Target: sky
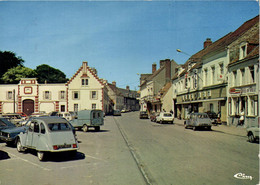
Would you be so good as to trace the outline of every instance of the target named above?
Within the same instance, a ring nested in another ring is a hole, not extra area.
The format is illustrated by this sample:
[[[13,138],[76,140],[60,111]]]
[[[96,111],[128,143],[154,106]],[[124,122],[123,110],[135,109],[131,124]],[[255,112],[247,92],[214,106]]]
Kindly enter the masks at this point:
[[[203,49],[203,43],[208,37],[214,42],[230,32],[234,31],[246,21],[253,18],[259,14],[259,3],[253,0],[241,1],[177,1],[151,1],[146,1],[33,1],[0,1],[0,51],[13,51],[24,60],[24,66],[33,69],[42,64],[47,64],[65,73],[67,78],[71,78],[81,66],[83,61],[87,61],[89,66],[97,69],[99,78],[103,78],[109,82],[116,81],[117,87],[124,88],[128,85],[131,90],[138,90],[140,74],[152,73],[152,64],[156,62],[158,70],[160,60],[172,59],[179,64],[183,64],[192,55]],[[179,53],[175,49],[180,49],[187,54]]]

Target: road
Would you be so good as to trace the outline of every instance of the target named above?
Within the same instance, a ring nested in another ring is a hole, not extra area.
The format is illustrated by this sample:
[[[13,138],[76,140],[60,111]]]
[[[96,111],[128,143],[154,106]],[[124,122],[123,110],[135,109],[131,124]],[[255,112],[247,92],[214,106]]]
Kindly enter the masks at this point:
[[[191,129],[186,129],[180,124],[158,124],[146,119],[142,120],[138,119],[138,112],[129,112],[117,117],[109,116],[105,117],[105,123],[100,132],[91,131],[86,133],[81,131],[77,132],[80,148],[75,159],[71,159],[68,155],[50,155],[47,161],[40,162],[33,151],[29,151],[25,153],[18,153],[16,148],[8,147],[3,143],[0,143],[0,177],[0,185],[24,185],[37,184],[41,185],[68,184],[73,184],[122,185],[144,184],[187,185],[215,184],[238,185],[257,184],[259,180],[259,160],[258,156],[259,150],[259,144],[254,144],[247,142],[246,136],[241,136],[234,134],[228,134],[213,127],[213,131],[194,131]],[[244,174],[245,179],[238,179],[233,176],[240,173]]]

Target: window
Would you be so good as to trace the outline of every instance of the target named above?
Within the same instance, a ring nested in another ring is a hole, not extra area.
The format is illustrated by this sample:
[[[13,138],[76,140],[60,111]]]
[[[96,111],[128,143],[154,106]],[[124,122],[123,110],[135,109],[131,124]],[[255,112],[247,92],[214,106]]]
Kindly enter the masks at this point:
[[[36,122],[34,126],[34,131],[35,133],[39,133],[39,124]]]
[[[237,71],[233,71],[233,86],[236,86],[237,84]]]
[[[60,91],[60,99],[64,100],[65,98],[65,91]]]
[[[250,82],[253,83],[255,82],[255,77],[254,66],[249,66],[250,74]]]
[[[13,98],[13,91],[8,91],[7,94],[7,98],[8,100],[12,100]]]
[[[92,104],[92,109],[96,109],[96,104]]]
[[[204,69],[204,85],[207,86],[208,85],[207,81],[208,83],[208,70],[206,69]]]
[[[78,112],[78,104],[74,104],[74,112]]]
[[[97,91],[91,91],[91,99],[97,99]]]
[[[52,99],[51,98],[51,97],[50,93],[51,95],[50,91],[44,91],[43,94],[44,92],[43,97],[43,99],[48,100]]]
[[[79,91],[73,91],[73,99],[79,99]]]
[[[240,51],[240,60],[245,58],[247,53],[246,52],[246,45],[242,45],[244,46],[241,46]]]
[[[246,81],[245,76],[245,69],[240,69],[241,76],[240,77],[240,84],[242,85],[246,84],[245,81]]]
[[[224,74],[224,66],[222,62],[220,65],[219,63],[220,74]]]
[[[87,86],[88,84],[88,79],[82,79],[82,86]]]
[[[60,110],[61,108],[61,112],[65,112],[65,105],[61,105]]]
[[[213,67],[215,66],[211,67],[212,74],[212,78],[210,79],[212,80],[211,83],[212,84],[214,84],[215,80],[215,67]]]
[[[45,132],[45,127],[43,123],[40,124],[41,133],[44,134],[45,134],[46,130]]]

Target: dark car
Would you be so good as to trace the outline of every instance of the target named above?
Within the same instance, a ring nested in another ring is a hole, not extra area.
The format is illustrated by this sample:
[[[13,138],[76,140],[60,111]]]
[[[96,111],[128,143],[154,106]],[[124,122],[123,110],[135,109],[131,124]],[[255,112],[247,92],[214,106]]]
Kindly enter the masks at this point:
[[[218,119],[218,115],[214,112],[212,111],[208,111],[206,112],[210,119],[211,119],[212,123],[212,124],[217,125],[215,124],[220,124],[221,123]]]
[[[16,126],[5,118],[0,118],[0,131],[4,129],[6,129],[16,127]]]
[[[142,119],[148,119],[148,113],[145,111],[141,111],[139,115],[139,118]]]

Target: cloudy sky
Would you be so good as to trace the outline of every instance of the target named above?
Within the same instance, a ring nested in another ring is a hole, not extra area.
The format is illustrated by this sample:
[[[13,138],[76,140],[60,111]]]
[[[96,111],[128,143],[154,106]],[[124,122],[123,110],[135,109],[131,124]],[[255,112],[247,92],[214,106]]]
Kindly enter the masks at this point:
[[[81,65],[83,61],[88,61],[89,66],[97,69],[99,78],[105,78],[109,82],[116,81],[118,87],[125,88],[128,84],[131,90],[138,90],[139,80],[137,73],[151,73],[153,62],[159,66],[159,61],[163,59],[174,59],[178,64],[183,64],[190,56],[175,51],[179,49],[191,55],[203,49],[203,43],[207,38],[211,38],[213,42],[230,32],[234,31],[247,20],[253,18],[259,14],[259,2],[251,1],[42,1],[38,2],[26,1],[0,1],[0,51],[12,51],[25,60],[24,66],[34,69],[40,64],[47,64],[64,72],[67,78],[71,78]]]

